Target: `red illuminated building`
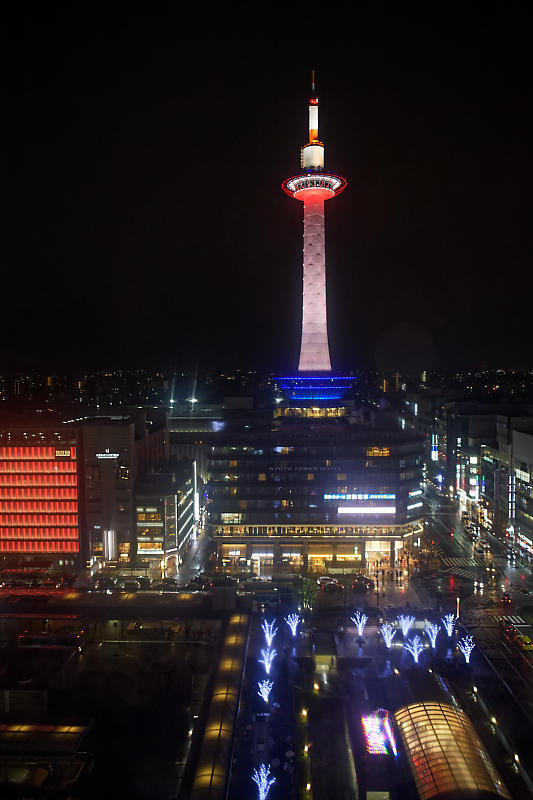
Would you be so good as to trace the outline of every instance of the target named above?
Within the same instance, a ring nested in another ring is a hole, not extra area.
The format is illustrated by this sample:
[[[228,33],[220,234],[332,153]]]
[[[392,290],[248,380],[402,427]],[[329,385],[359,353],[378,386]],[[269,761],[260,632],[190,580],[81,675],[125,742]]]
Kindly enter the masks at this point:
[[[72,430],[58,432],[54,430],[13,430],[0,430],[0,553],[6,556],[11,554],[20,556],[37,554],[50,555],[54,560],[62,555],[76,559],[80,551],[78,445],[76,432]]]

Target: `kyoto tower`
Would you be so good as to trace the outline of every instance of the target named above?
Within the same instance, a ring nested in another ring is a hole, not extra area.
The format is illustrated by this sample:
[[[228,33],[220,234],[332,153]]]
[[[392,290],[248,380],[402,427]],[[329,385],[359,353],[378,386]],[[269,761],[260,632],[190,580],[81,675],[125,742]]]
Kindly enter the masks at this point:
[[[327,330],[325,240],[324,202],[335,197],[346,188],[346,180],[341,176],[324,170],[324,144],[319,140],[318,123],[318,98],[315,91],[314,70],[312,76],[312,92],[309,102],[309,140],[301,149],[301,171],[283,182],[282,188],[289,196],[303,202],[304,219],[303,276],[303,307],[300,355],[297,377],[280,379],[281,388],[289,391],[289,398],[306,400],[321,399],[338,399],[343,395],[353,379],[346,383],[347,379],[332,375]]]

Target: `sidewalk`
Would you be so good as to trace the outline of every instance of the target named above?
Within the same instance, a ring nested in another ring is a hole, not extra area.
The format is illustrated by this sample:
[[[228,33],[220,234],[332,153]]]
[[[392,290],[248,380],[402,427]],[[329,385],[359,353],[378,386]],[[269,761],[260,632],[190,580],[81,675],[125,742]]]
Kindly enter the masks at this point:
[[[202,571],[205,566],[207,553],[210,543],[209,538],[205,530],[198,534],[198,536],[184,556],[183,562],[178,569],[176,577],[179,585],[184,585],[192,578]]]

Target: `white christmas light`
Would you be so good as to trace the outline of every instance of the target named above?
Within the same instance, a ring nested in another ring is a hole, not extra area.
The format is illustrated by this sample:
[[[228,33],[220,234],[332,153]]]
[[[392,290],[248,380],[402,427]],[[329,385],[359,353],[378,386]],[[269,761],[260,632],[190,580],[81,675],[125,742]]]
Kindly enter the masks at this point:
[[[465,658],[465,662],[468,664],[470,660],[471,653],[475,646],[472,636],[468,635],[461,639],[458,643],[458,647],[461,652]]]
[[[435,623],[431,623],[424,629],[430,641],[432,649],[435,649],[437,636],[440,630],[441,630],[441,626],[440,626]]]
[[[262,658],[258,661],[264,665],[267,676],[270,675],[271,667],[276,654],[276,650],[269,649],[264,649],[260,650]]]
[[[274,627],[276,621],[269,622],[265,620],[261,626],[265,636],[265,640],[268,648],[270,648],[275,637],[278,629]]]
[[[289,627],[291,631],[292,637],[296,637],[297,633],[297,629],[301,621],[301,619],[299,615],[295,613],[289,615],[285,619],[285,621]]]
[[[452,637],[454,630],[455,623],[457,619],[454,613],[449,613],[442,618],[441,618],[448,637]]]
[[[399,623],[401,627],[404,639],[408,635],[410,628],[414,625],[415,621],[415,616],[405,616],[402,614],[397,617]]]
[[[419,657],[424,648],[419,636],[416,634],[412,640],[404,643],[404,647],[412,656],[416,664],[419,662]]]
[[[271,787],[275,782],[275,778],[270,776],[270,765],[266,765],[262,763],[259,768],[254,770],[252,774],[252,780],[256,783],[258,791],[258,800],[266,800]]]
[[[271,691],[273,687],[273,682],[266,679],[265,680],[258,682],[258,694],[267,704],[269,701],[269,696]]]
[[[368,620],[368,616],[360,611],[357,611],[354,616],[351,617],[351,619],[354,623],[357,629],[359,638],[363,638],[364,630]]]
[[[380,630],[384,640],[386,648],[390,649],[392,642],[396,632],[389,623],[385,623],[381,626]]]

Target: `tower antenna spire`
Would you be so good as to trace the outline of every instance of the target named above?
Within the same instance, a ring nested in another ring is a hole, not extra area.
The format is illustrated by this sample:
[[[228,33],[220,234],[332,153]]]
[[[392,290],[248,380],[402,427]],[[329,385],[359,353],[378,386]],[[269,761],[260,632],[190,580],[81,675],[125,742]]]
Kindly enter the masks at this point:
[[[312,91],[314,94],[315,90],[315,71],[316,70],[312,69],[312,78],[311,85]]]

